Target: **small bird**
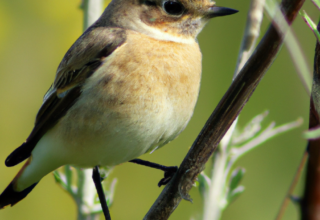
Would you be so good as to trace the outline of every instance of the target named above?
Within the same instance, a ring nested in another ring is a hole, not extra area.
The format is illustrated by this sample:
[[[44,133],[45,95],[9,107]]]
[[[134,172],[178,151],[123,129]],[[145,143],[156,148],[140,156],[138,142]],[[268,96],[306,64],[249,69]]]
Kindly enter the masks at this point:
[[[9,167],[14,166],[25,160],[25,164],[0,196],[0,208],[15,204],[24,198],[45,175],[66,164],[84,168],[99,166],[113,166],[133,159],[145,153],[161,147],[175,138],[184,130],[192,115],[198,98],[201,75],[201,61],[202,57],[196,37],[210,18],[237,13],[234,9],[216,6],[214,2],[207,0],[112,0],[99,19],[83,33],[67,52],[58,67],[54,82],[44,97],[43,103],[36,117],[34,128],[25,142],[8,156],[4,164]]]

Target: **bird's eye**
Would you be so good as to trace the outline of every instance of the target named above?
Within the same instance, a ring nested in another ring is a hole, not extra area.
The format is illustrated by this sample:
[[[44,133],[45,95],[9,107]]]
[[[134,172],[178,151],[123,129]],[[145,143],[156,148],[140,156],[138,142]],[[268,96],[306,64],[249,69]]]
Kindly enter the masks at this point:
[[[183,13],[184,9],[183,5],[180,2],[176,1],[168,1],[164,2],[164,3],[163,7],[166,12],[171,15],[181,15]]]

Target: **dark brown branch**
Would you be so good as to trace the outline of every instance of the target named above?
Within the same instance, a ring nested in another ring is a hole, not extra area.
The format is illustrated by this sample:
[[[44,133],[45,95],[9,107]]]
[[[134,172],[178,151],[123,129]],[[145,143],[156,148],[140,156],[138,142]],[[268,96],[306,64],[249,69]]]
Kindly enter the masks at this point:
[[[220,141],[234,120],[238,115],[250,97],[267,70],[275,59],[278,52],[283,41],[283,37],[272,25],[270,27],[253,54],[234,81],[212,114],[181,164],[177,173],[170,182],[164,189],[144,218],[146,220],[163,220],[168,218],[178,205],[182,198],[189,199],[188,193],[200,173],[204,168],[205,164],[216,149]],[[305,0],[282,0],[281,8],[288,23],[291,24]]]
[[[301,205],[302,217],[303,220],[315,220],[319,219],[320,213],[320,149],[320,139],[315,140],[309,140],[307,150],[309,154],[309,158],[307,168],[307,173],[304,194]],[[309,129],[314,128],[320,125],[319,115],[320,111],[320,43],[317,41],[315,52],[314,65],[313,85],[311,95],[310,106],[309,125]],[[317,28],[319,32],[320,29],[320,21]]]

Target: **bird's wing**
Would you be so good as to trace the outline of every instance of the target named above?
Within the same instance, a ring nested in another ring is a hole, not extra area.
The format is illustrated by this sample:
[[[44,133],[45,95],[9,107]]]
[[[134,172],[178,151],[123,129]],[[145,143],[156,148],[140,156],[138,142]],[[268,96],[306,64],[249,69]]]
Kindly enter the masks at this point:
[[[58,68],[54,83],[46,94],[42,105],[36,117],[35,125],[31,133],[25,142],[8,156],[5,162],[6,166],[13,166],[21,162],[29,157],[33,149],[44,134],[57,123],[60,118],[64,116],[70,107],[76,102],[82,91],[82,86],[85,82],[99,67],[105,58],[109,56],[113,51],[124,43],[126,39],[126,34],[125,30],[118,28],[95,27],[91,27],[80,37],[68,51],[64,57]]]

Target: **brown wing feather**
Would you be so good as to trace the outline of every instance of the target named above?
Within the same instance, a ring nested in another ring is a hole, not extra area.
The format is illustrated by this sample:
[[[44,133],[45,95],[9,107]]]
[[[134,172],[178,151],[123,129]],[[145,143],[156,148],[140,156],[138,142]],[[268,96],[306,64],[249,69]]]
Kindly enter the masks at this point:
[[[83,71],[86,69],[86,64],[90,64],[95,62],[99,62],[102,59],[109,56],[114,50],[125,42],[126,37],[126,33],[124,29],[116,28],[97,27],[95,28],[89,28],[77,41],[69,50],[64,57],[58,68],[56,78],[54,82],[54,87],[57,88],[57,93],[59,94],[85,81],[86,78],[88,78],[87,71]]]
[[[110,55],[114,50],[125,42],[126,38],[125,31],[119,28],[91,27],[81,36],[69,50],[64,57],[58,68],[56,78],[52,87],[45,96],[44,101],[36,117],[35,125],[31,133],[25,142],[8,156],[5,162],[6,166],[10,167],[15,165],[30,157],[32,151],[43,135],[58,122],[60,118],[64,116],[68,110],[77,100],[81,93],[82,86],[88,77],[90,77],[99,67],[102,63],[104,58]]]

